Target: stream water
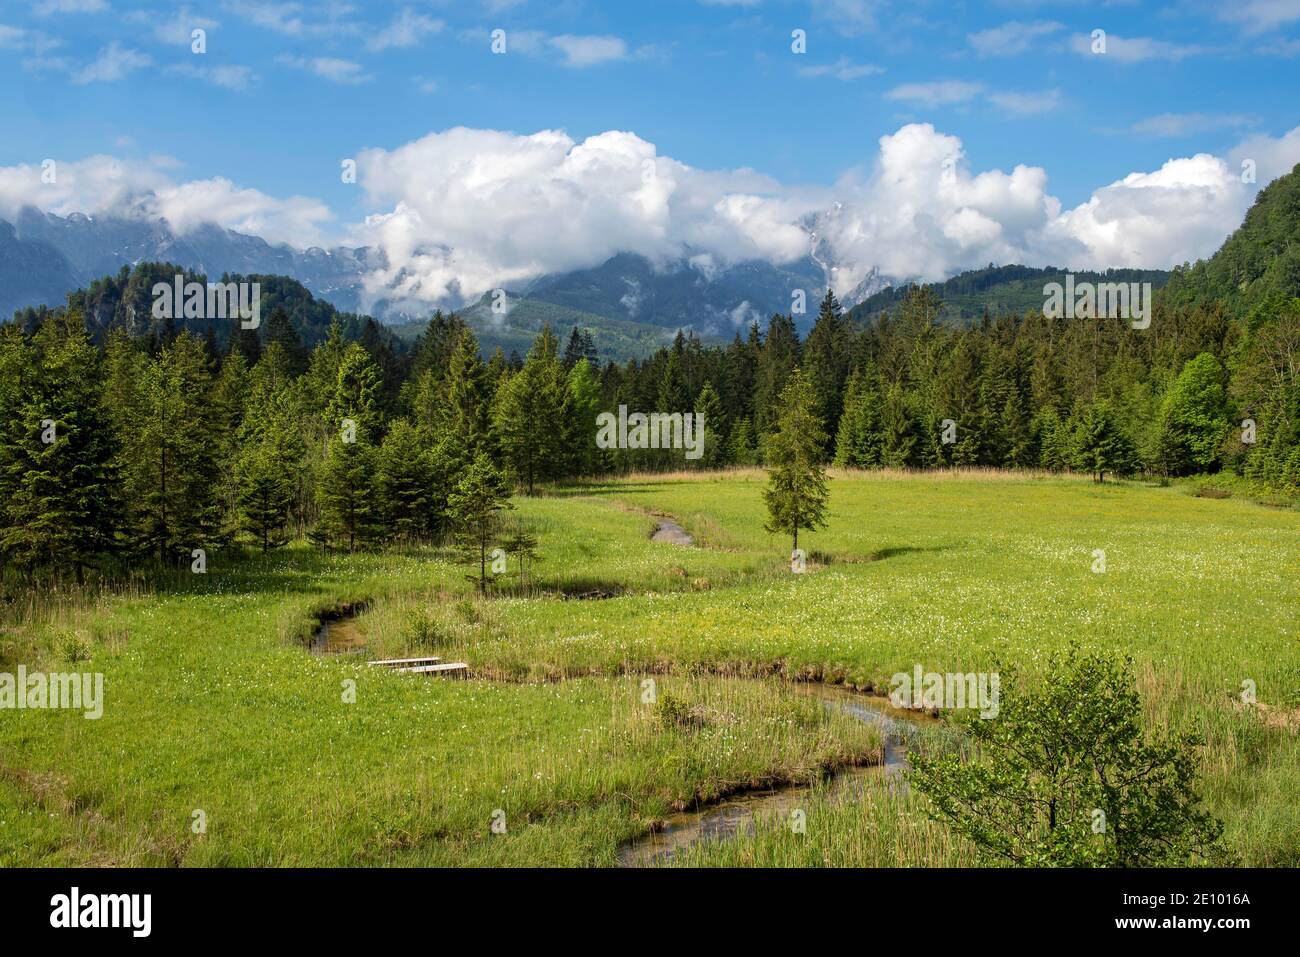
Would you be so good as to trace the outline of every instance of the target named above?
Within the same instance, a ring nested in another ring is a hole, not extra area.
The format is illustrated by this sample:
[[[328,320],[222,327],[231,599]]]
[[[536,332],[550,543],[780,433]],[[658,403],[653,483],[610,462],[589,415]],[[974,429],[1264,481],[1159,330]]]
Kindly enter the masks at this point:
[[[339,654],[362,650],[365,645],[365,637],[356,621],[359,610],[339,617],[324,619],[314,633],[308,645],[309,651],[313,654]]]
[[[650,866],[670,859],[678,852],[708,840],[730,840],[741,834],[753,834],[756,816],[775,815],[786,818],[795,810],[806,805],[812,786],[796,785],[786,787],[746,792],[695,810],[670,815],[662,829],[634,840],[619,850],[618,865],[624,867]],[[823,685],[796,685],[800,692],[818,697],[828,708],[834,708],[865,722],[879,724],[884,743],[883,762],[877,765],[845,768],[835,774],[829,784],[828,797],[835,801],[858,801],[862,799],[868,780],[882,777],[893,785],[903,787],[901,772],[907,767],[906,750],[920,718],[900,715],[886,701]]]
[[[652,866],[704,841],[732,839],[741,834],[753,834],[755,818],[765,815],[777,815],[788,818],[791,812],[805,805],[814,787],[807,785],[794,785],[776,788],[747,791],[697,809],[672,814],[660,829],[627,843],[619,852],[618,865],[624,867]],[[882,732],[883,758],[879,764],[844,768],[835,773],[827,786],[827,797],[834,801],[861,801],[869,778],[883,778],[893,786],[904,787],[900,773],[907,767],[906,750],[922,719],[918,714],[894,710],[884,697],[870,697],[824,684],[794,684],[796,692],[816,697],[825,705],[866,723],[878,724]],[[308,645],[313,654],[338,654],[362,650],[366,640],[356,621],[362,607],[346,609],[323,619]],[[654,540],[690,545],[691,537],[676,523],[664,520],[654,534]]]
[[[685,546],[693,545],[693,537],[679,524],[667,519],[661,519],[658,526],[651,537],[651,541],[664,542]]]

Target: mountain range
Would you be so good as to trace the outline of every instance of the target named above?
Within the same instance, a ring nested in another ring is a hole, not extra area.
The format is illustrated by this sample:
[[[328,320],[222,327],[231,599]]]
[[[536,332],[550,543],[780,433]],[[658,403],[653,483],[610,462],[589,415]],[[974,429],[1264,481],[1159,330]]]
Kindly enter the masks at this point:
[[[486,349],[525,350],[544,322],[562,331],[575,325],[591,329],[600,354],[618,358],[648,354],[668,342],[679,329],[693,330],[707,341],[730,337],[753,321],[765,322],[775,312],[790,313],[795,290],[803,290],[807,307],[795,320],[805,333],[815,317],[816,305],[827,284],[828,268],[814,248],[809,256],[782,267],[755,260],[717,268],[707,256],[687,254],[675,262],[655,263],[638,255],[620,254],[593,268],[542,276],[506,294],[504,310],[492,309],[491,293],[458,309],[476,329]],[[69,293],[140,263],[169,263],[214,279],[222,275],[280,275],[294,279],[319,299],[324,299],[341,312],[371,314],[392,326],[399,337],[411,338],[434,309],[415,312],[366,295],[365,275],[385,265],[382,253],[369,247],[291,248],[209,223],[179,235],[164,220],[75,214],[64,217],[26,207],[10,222],[0,220],[0,317],[30,306],[61,306]],[[853,293],[865,297],[886,287],[890,281],[873,273]]]
[[[366,246],[296,249],[209,223],[179,235],[162,219],[52,215],[28,206],[10,221],[0,220],[0,317],[30,306],[62,306],[70,293],[85,289],[86,303],[103,302],[101,321],[110,322],[131,303],[137,312],[147,304],[138,268],[130,281],[121,270],[147,263],[167,263],[214,278],[227,274],[261,279],[276,301],[290,311],[308,342],[321,334],[336,310],[357,325],[363,312],[386,322],[397,339],[414,340],[433,309],[416,315],[367,296],[365,276],[385,264],[382,253]],[[811,222],[809,255],[783,267],[756,260],[718,268],[707,255],[685,255],[676,262],[656,263],[637,255],[619,254],[592,268],[541,276],[499,297],[490,292],[456,310],[474,327],[485,350],[524,351],[547,322],[563,336],[573,325],[590,331],[601,358],[621,360],[645,356],[671,341],[678,330],[692,330],[707,342],[728,338],[775,313],[792,313],[794,290],[805,290],[805,311],[793,316],[801,335],[810,328],[834,264]],[[1300,247],[1295,238],[1300,215],[1299,167],[1263,189],[1244,221],[1212,259],[1170,270],[1109,269],[1103,273],[1074,272],[1077,281],[1151,282],[1171,308],[1221,302],[1231,309],[1266,298],[1300,296]],[[1042,308],[1044,284],[1063,281],[1065,268],[990,265],[929,285],[943,302],[943,318],[954,323],[976,321],[985,313],[1024,312]],[[911,283],[872,271],[841,301],[856,321],[865,322],[897,305]]]

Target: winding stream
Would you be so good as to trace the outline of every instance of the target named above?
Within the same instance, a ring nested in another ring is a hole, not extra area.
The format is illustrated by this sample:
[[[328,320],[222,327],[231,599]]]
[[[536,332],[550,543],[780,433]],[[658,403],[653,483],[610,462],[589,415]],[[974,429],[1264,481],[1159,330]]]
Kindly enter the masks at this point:
[[[694,810],[669,815],[662,828],[631,841],[620,849],[617,860],[619,867],[644,867],[670,860],[675,854],[705,841],[734,839],[740,834],[753,834],[756,818],[762,815],[788,817],[792,811],[805,806],[814,789],[812,785],[793,785],[745,792]],[[893,786],[904,787],[900,773],[908,767],[906,752],[924,717],[892,708],[885,698],[867,696],[826,684],[794,684],[796,692],[818,698],[824,705],[867,723],[876,723],[882,731],[883,761],[875,765],[846,767],[833,774],[826,794],[831,801],[861,801],[869,779],[882,778]],[[365,637],[355,621],[365,605],[344,608],[323,617],[308,646],[312,654],[329,655],[359,651],[365,647]],[[690,546],[692,538],[676,523],[664,519],[652,539]]]
[[[664,862],[679,852],[708,840],[730,840],[741,834],[753,834],[755,818],[761,815],[789,816],[791,812],[805,805],[814,788],[808,785],[793,785],[785,787],[746,792],[699,809],[670,815],[662,829],[633,840],[620,850],[618,860],[619,867],[642,867]],[[884,744],[883,762],[876,765],[844,768],[835,774],[829,785],[829,798],[834,801],[858,801],[862,799],[868,779],[882,777],[896,786],[904,786],[900,773],[907,767],[906,750],[921,718],[897,715],[884,699],[870,698],[846,690],[818,684],[795,685],[800,692],[818,697],[829,708],[834,708],[865,722],[880,725]]]

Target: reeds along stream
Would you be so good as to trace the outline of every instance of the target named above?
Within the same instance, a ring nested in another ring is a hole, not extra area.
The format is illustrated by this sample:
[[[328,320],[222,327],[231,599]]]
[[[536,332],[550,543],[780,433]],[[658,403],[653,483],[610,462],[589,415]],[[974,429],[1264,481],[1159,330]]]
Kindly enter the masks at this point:
[[[731,840],[742,834],[753,834],[757,817],[770,815],[789,820],[794,812],[807,805],[814,787],[799,785],[744,793],[696,810],[678,813],[669,817],[663,828],[630,842],[621,849],[618,858],[619,866],[630,867],[648,866],[667,861],[679,852],[706,841]],[[829,708],[834,708],[867,723],[877,723],[882,730],[883,758],[880,764],[845,768],[836,773],[827,786],[826,798],[835,801],[858,801],[863,800],[869,781],[882,778],[891,786],[906,787],[900,774],[907,766],[906,750],[924,718],[898,712],[884,699],[871,698],[826,685],[797,685],[802,693],[815,695]]]

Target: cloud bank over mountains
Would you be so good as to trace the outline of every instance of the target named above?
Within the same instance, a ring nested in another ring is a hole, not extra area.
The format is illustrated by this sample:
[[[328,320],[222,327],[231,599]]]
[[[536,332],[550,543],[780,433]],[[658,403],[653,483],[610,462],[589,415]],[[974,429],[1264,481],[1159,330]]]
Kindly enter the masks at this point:
[[[103,155],[58,162],[53,183],[39,165],[0,167],[0,219],[12,220],[26,204],[54,213],[163,218],[182,235],[206,222],[301,248],[329,243],[375,246],[388,263],[364,279],[374,299],[455,306],[496,287],[515,288],[537,276],[594,266],[622,251],[666,263],[689,259],[706,277],[711,269],[754,259],[782,266],[813,254],[835,268],[834,286],[844,293],[875,270],[886,276],[935,280],[990,262],[1096,269],[1112,266],[1163,268],[1210,255],[1239,223],[1258,189],[1300,161],[1300,126],[1280,137],[1252,136],[1222,157],[1199,153],[1100,187],[1082,204],[1066,210],[1049,191],[1047,170],[1022,164],[1009,171],[971,169],[960,140],[927,124],[909,124],[881,138],[873,162],[847,171],[830,186],[790,186],[750,169],[702,170],[678,161],[631,132],[609,131],[578,141],[555,129],[527,135],[463,127],[436,132],[393,149],[369,149],[357,154],[357,180],[369,212],[361,223],[339,224],[325,202],[306,196],[277,197],[218,178],[184,181],[170,159],[126,160]],[[1256,183],[1243,182],[1242,162],[1255,163]]]

